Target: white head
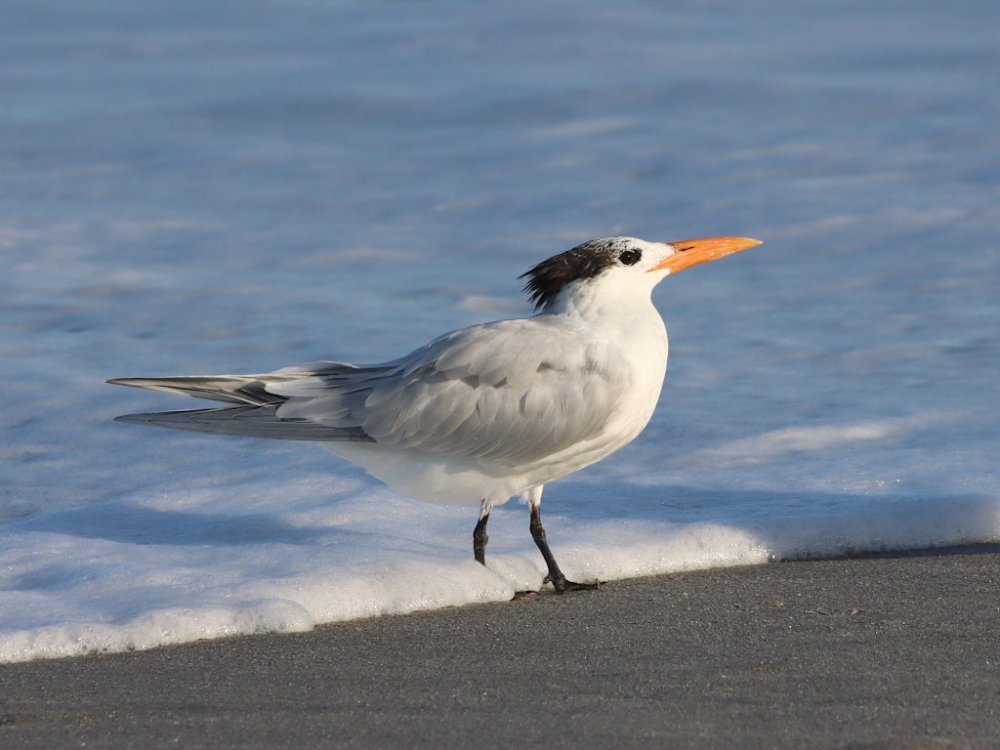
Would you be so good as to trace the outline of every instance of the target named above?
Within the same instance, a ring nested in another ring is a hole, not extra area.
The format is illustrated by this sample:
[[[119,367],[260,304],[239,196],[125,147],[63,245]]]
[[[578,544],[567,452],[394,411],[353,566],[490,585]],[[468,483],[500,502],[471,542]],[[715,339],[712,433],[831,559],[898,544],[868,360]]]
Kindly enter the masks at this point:
[[[629,236],[591,240],[540,263],[521,276],[528,279],[524,288],[539,311],[555,312],[571,298],[583,296],[598,296],[610,300],[623,295],[648,299],[653,288],[667,276],[690,266],[712,260],[762,244],[759,240],[735,237],[713,237],[667,243],[649,242]]]

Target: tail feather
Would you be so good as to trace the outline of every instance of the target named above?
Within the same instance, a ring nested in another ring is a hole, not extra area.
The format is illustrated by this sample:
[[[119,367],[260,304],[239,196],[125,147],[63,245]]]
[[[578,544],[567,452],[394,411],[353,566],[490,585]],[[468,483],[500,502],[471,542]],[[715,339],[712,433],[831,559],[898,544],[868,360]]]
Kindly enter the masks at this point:
[[[274,439],[293,440],[375,442],[359,427],[343,428],[331,427],[301,419],[280,419],[275,415],[279,404],[249,405],[234,407],[132,414],[116,417],[117,421],[204,433]]]
[[[268,376],[195,376],[156,378],[118,378],[106,381],[110,384],[134,387],[157,391],[181,394],[204,399],[241,404],[259,405],[283,403],[287,398],[265,391],[267,382],[282,382],[295,376],[266,375]]]

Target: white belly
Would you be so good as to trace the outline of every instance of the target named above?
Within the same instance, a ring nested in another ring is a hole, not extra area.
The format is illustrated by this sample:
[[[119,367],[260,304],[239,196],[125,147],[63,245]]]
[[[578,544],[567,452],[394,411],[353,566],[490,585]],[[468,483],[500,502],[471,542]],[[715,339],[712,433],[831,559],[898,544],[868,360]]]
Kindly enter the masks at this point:
[[[504,495],[502,503],[521,490],[514,489],[517,483],[516,477],[492,476],[470,462],[445,455],[385,447],[370,443],[327,442],[323,444],[336,454],[360,466],[369,474],[398,492],[423,501],[448,504],[478,504],[484,497]]]

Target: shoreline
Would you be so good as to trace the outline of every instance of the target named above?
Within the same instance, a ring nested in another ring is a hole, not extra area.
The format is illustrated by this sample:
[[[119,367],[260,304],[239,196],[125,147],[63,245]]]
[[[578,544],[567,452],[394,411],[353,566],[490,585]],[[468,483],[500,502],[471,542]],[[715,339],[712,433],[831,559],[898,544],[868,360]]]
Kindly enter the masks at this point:
[[[515,745],[565,747],[776,747],[939,748],[992,747],[1000,730],[1000,543],[705,570],[607,583],[598,592],[529,596],[497,604],[483,604],[327,624],[305,633],[239,636],[119,654],[105,654],[0,665],[0,743],[6,748],[87,746],[200,747],[438,747],[472,743],[487,748]]]

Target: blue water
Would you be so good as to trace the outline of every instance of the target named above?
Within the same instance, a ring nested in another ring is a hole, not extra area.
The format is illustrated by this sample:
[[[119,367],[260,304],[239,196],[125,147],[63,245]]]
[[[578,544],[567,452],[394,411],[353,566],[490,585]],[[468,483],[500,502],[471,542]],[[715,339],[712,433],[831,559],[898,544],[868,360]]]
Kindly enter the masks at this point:
[[[336,594],[292,596],[277,580],[325,591],[358,549],[397,550],[409,586],[430,585],[466,555],[468,517],[399,498],[317,448],[155,433],[110,422],[116,413],[183,406],[181,402],[101,385],[114,376],[263,371],[325,357],[365,363],[393,357],[450,328],[529,312],[515,277],[535,262],[591,237],[624,234],[665,241],[724,234],[760,237],[762,248],[670,278],[655,295],[671,333],[671,364],[660,409],[645,434],[620,454],[546,490],[546,509],[560,521],[566,561],[600,559],[592,573],[603,576],[860,549],[994,539],[1000,536],[1000,480],[997,476],[1000,241],[1000,7],[994,2],[776,3],[607,3],[113,2],[8,2],[0,37],[0,376],[8,390],[0,417],[0,517],[7,539],[0,547],[0,612],[36,611],[36,617],[0,623],[0,658],[155,644],[154,612],[191,611],[190,637],[257,628],[306,627],[317,621],[504,595],[510,585],[463,567],[450,595],[379,599],[383,574],[362,570]],[[511,506],[509,537],[499,544],[497,579],[530,580],[536,560],[519,508]],[[237,604],[217,621],[203,613],[257,586],[305,610],[249,616]],[[229,565],[210,596],[182,586],[180,543],[200,549],[202,574]],[[328,569],[304,573],[329,541],[287,531],[333,524],[349,516]],[[152,581],[140,594],[112,572],[117,559]],[[276,571],[291,539],[303,548],[303,569]],[[427,528],[413,549],[402,542],[421,522]],[[86,579],[104,593],[99,607]]]

